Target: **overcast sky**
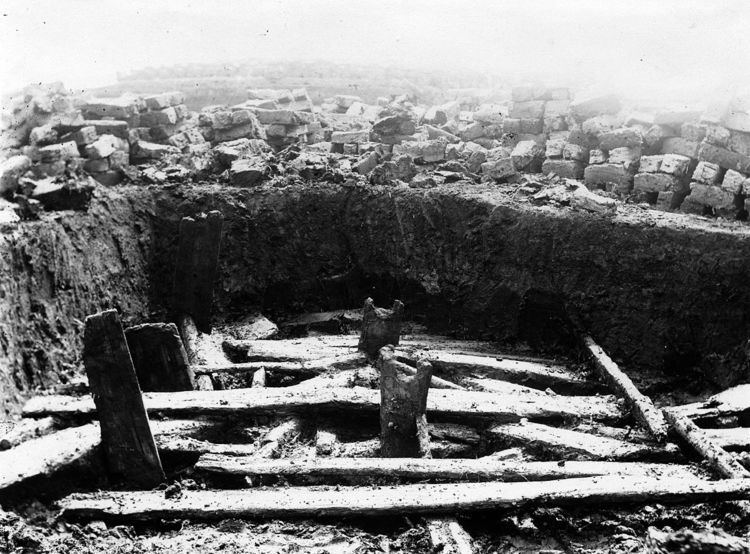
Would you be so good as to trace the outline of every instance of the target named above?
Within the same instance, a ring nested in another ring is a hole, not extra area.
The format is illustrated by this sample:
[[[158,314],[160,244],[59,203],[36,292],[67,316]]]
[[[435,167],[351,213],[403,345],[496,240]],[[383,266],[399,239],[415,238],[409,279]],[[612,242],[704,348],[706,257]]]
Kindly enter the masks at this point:
[[[250,58],[275,59],[324,59],[335,61],[471,69],[518,77],[533,74],[548,75],[550,82],[572,76],[580,82],[635,95],[726,92],[750,85],[750,2],[743,0],[632,0],[620,2],[603,0],[519,1],[373,0],[164,0],[1,0],[0,81],[3,92],[34,82],[62,81],[70,88],[98,86],[114,82],[116,73],[144,67],[196,62],[230,62]]]

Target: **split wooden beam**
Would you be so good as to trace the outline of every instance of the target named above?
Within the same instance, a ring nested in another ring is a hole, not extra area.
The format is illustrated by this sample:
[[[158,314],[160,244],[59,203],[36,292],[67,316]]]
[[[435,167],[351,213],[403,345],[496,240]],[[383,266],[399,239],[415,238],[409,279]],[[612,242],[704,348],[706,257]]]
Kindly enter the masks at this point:
[[[668,427],[663,414],[653,403],[650,398],[642,394],[637,388],[632,381],[590,336],[583,336],[584,345],[593,359],[594,365],[602,378],[617,395],[625,399],[637,420],[646,428],[657,441],[664,442],[667,437]]]
[[[166,393],[143,393],[143,401],[149,413],[160,413],[167,417],[194,417],[213,414],[276,414],[285,413],[334,412],[340,415],[348,412],[371,413],[380,410],[380,391],[361,387],[343,388],[315,388],[287,387],[283,388],[250,388],[219,391],[190,391]],[[620,423],[627,415],[620,402],[610,396],[568,396],[504,395],[484,392],[431,389],[427,402],[427,414],[429,418],[445,420],[516,422],[524,418],[531,420],[587,420],[606,423]],[[64,416],[90,419],[96,416],[94,404],[89,398],[61,395],[32,397],[23,408],[24,417]]]
[[[433,548],[433,552],[437,554],[473,554],[475,551],[471,537],[463,528],[455,518],[445,517],[441,518],[431,518],[426,521],[428,531]]]
[[[741,384],[711,396],[706,401],[665,408],[665,411],[685,415],[700,425],[710,426],[717,422],[729,419],[739,419],[750,420],[750,384]]]
[[[453,482],[464,481],[494,481],[517,482],[555,480],[599,476],[634,475],[649,477],[697,479],[701,474],[689,465],[656,463],[595,461],[536,461],[526,462],[508,461],[486,457],[478,459],[396,458],[362,457],[358,458],[322,457],[301,460],[284,458],[264,460],[249,456],[236,456],[211,453],[202,455],[195,467],[200,470],[209,473],[255,477],[268,477],[281,476],[288,479],[324,479],[334,483],[349,480],[392,479],[396,480]]]
[[[376,358],[381,348],[387,345],[397,346],[399,343],[404,306],[401,301],[395,300],[392,309],[376,308],[371,298],[367,298],[364,303],[362,327],[358,348],[372,358]]]
[[[642,444],[609,437],[530,422],[521,422],[494,426],[488,430],[489,436],[504,446],[520,446],[531,451],[560,459],[599,460],[676,462],[682,458],[680,450],[675,444]]]
[[[172,323],[147,323],[131,327],[125,330],[126,339],[141,390],[145,391],[164,392],[194,390],[194,378],[184,346],[176,325]]]
[[[217,211],[212,211],[207,214],[201,214],[195,217],[185,217],[181,220],[179,228],[179,242],[175,267],[173,294],[173,309],[176,317],[186,314],[192,316],[198,329],[205,333],[210,333],[214,283],[217,277],[218,263],[224,215]]]
[[[213,381],[210,372],[200,373],[196,370],[196,364],[200,363],[205,361],[204,349],[203,345],[204,341],[191,316],[182,313],[177,319],[177,325],[179,334],[182,339],[183,343],[191,369],[194,375],[194,388],[197,390],[214,390]]]
[[[111,474],[117,479],[121,479],[130,485],[149,488],[157,485],[165,479],[158,452],[153,438],[138,382],[118,313],[113,309],[86,317],[85,323],[83,359],[99,421],[107,465]]]
[[[250,490],[188,490],[177,496],[167,498],[163,491],[116,491],[73,494],[58,501],[64,517],[100,519],[109,518],[136,521],[152,521],[160,519],[181,519],[212,520],[232,518],[333,517],[420,514],[452,514],[458,511],[513,509],[560,505],[589,506],[598,510],[604,505],[642,503],[694,503],[712,501],[746,499],[750,496],[750,479],[731,479],[715,481],[696,479],[664,479],[660,477],[625,476],[618,475],[587,478],[515,483],[494,482],[431,484],[409,484],[396,486],[255,488]]]
[[[432,372],[431,364],[423,360],[418,361],[414,374],[404,372],[400,366],[407,365],[396,362],[392,346],[382,346],[376,366],[380,372],[380,398],[381,456],[386,457],[421,457],[430,455],[428,426],[425,413]]]
[[[737,458],[725,450],[711,438],[709,434],[700,428],[686,415],[665,411],[665,416],[674,430],[698,453],[704,458],[713,469],[724,478],[733,479],[743,479],[750,478],[750,471],[744,468]]]

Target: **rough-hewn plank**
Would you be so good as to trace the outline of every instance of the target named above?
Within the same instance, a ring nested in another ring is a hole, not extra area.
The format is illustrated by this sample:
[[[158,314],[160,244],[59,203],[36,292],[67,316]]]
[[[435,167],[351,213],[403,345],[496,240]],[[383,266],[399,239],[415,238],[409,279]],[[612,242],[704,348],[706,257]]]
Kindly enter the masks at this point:
[[[98,423],[90,423],[85,425],[66,429],[38,438],[29,440],[13,448],[0,452],[0,489],[7,487],[33,477],[50,474],[94,452],[101,442],[101,432]]]
[[[262,368],[268,371],[288,375],[313,377],[322,373],[335,369],[343,369],[361,367],[367,365],[367,358],[362,353],[351,353],[333,357],[301,361],[272,361],[248,362],[229,364],[196,365],[193,369],[196,375],[217,373],[236,374],[254,372]]]
[[[680,414],[689,417],[699,423],[710,423],[716,419],[750,414],[750,384],[742,384],[713,395],[703,402],[699,402],[666,408],[665,412]]]
[[[750,428],[744,427],[735,427],[737,428],[715,429],[702,429],[705,433],[714,443],[723,448],[734,451],[750,450]]]
[[[418,481],[427,479],[439,481],[535,481],[613,475],[635,475],[670,478],[695,478],[700,475],[689,466],[676,464],[596,461],[538,462],[505,461],[492,458],[470,459],[444,459],[432,458],[322,457],[311,459],[286,459],[262,460],[258,458],[215,454],[201,455],[196,465],[197,469],[211,473],[241,475],[257,477],[283,476],[287,478],[298,477],[326,478],[331,480],[344,479],[392,478]]]
[[[309,410],[376,412],[379,408],[379,391],[360,387],[347,388],[309,389],[288,386],[287,388],[244,389],[163,393],[143,393],[143,400],[148,411],[171,417],[234,413],[257,413],[304,412]],[[565,418],[611,422],[621,421],[625,416],[623,406],[611,396],[567,396],[523,397],[482,392],[431,389],[427,402],[428,417],[475,420],[490,419],[500,422],[513,422],[524,418],[541,420]],[[93,402],[88,398],[58,395],[31,398],[24,407],[23,414],[27,417],[40,417],[50,415],[93,418],[95,414]]]
[[[163,491],[114,491],[70,495],[59,502],[64,516],[100,519],[104,517],[151,521],[158,519],[219,519],[237,517],[269,517],[330,516],[334,517],[420,513],[454,513],[459,510],[512,509],[534,506],[569,505],[597,507],[608,504],[635,503],[689,503],[748,498],[750,494],[750,479],[707,481],[696,479],[669,479],[635,476],[606,476],[588,478],[516,483],[485,482],[481,483],[417,484],[380,487],[296,487],[229,490],[182,491],[182,495],[166,498]]]
[[[547,365],[534,362],[524,361],[505,358],[497,358],[440,351],[429,351],[426,358],[435,368],[437,372],[449,375],[459,379],[463,375],[484,375],[488,377],[500,379],[527,386],[544,390],[550,388],[559,393],[581,393],[598,391],[602,390],[601,384],[574,373],[563,366],[557,365]]]
[[[118,313],[113,309],[86,317],[85,323],[83,359],[98,418],[101,424],[101,432],[108,469],[113,476],[135,486],[146,487],[154,486],[163,481],[165,477],[151,431],[138,382]]]
[[[57,421],[52,417],[48,417],[37,420],[33,420],[27,419],[19,421],[0,422],[0,450],[6,450],[28,440],[49,434],[57,429]]]
[[[643,460],[654,461],[674,461],[680,458],[680,450],[675,444],[659,445],[651,445],[643,444],[535,423],[526,422],[524,423],[497,425],[488,430],[489,435],[507,446],[520,446],[562,459],[616,460],[623,461]]]
[[[430,538],[434,551],[439,554],[472,554],[475,552],[471,537],[454,518],[430,518],[426,523]]]
[[[188,357],[176,325],[172,323],[147,323],[126,329],[125,334],[140,387],[144,391],[168,392],[175,391],[194,390],[193,372],[190,367]]]
[[[637,419],[651,434],[658,441],[666,441],[668,427],[663,414],[653,403],[650,398],[642,394],[637,388],[632,381],[590,336],[584,336],[583,341],[586,348],[592,357],[594,365],[602,378],[617,395],[625,399]]]
[[[180,223],[179,240],[174,277],[173,302],[174,313],[178,315],[185,314],[191,315],[198,330],[208,334],[211,330],[211,316],[213,300],[213,286],[216,279],[223,221],[223,215],[217,211],[211,211],[207,215],[201,214],[195,218],[185,216]]]

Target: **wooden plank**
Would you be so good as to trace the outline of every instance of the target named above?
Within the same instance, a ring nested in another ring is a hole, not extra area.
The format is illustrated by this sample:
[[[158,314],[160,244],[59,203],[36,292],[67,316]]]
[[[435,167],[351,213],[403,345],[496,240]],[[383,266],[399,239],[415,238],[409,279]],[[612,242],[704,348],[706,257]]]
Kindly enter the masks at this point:
[[[174,277],[173,300],[174,313],[178,315],[185,314],[192,316],[198,330],[205,333],[211,333],[211,316],[213,300],[213,288],[217,273],[223,221],[223,215],[217,211],[212,211],[207,214],[199,214],[196,218],[186,217],[180,221],[179,240]]]
[[[143,393],[143,401],[148,411],[170,417],[192,417],[211,414],[266,414],[332,411],[341,414],[347,412],[378,412],[380,391],[359,387],[347,388],[309,389],[288,387],[257,389],[248,388],[219,391],[191,391],[167,393]],[[523,418],[540,420],[561,419],[588,419],[601,422],[620,422],[626,415],[622,405],[611,396],[568,396],[523,397],[482,392],[432,389],[427,401],[428,417],[441,419],[492,420],[500,422],[514,422]],[[49,415],[88,418],[95,417],[94,403],[88,398],[59,395],[30,398],[22,410],[25,417],[41,417]]]
[[[436,554],[472,554],[475,552],[471,537],[454,518],[429,518],[426,523],[433,549]]]
[[[313,360],[293,361],[268,361],[203,365],[196,365],[193,369],[196,375],[220,373],[233,374],[253,373],[260,369],[285,375],[314,377],[322,373],[336,369],[344,369],[360,367],[367,365],[367,359],[363,354],[355,352],[332,357]]]
[[[476,483],[416,484],[379,487],[291,487],[242,490],[185,490],[178,496],[166,498],[163,491],[116,491],[73,494],[59,501],[63,516],[94,519],[113,518],[146,521],[161,519],[181,519],[212,520],[229,518],[332,517],[454,513],[460,511],[525,508],[539,506],[569,505],[599,507],[609,504],[640,503],[692,503],[750,498],[750,479],[707,481],[696,479],[669,479],[635,476],[605,476],[587,478],[515,483],[490,482]]]
[[[94,452],[101,443],[101,432],[98,423],[90,423],[85,425],[66,429],[38,438],[29,440],[13,448],[0,452],[0,489],[16,484],[33,477],[51,474]]]
[[[51,433],[57,429],[57,421],[52,417],[47,417],[37,420],[26,419],[19,421],[12,421],[4,422],[0,421],[0,451],[9,449],[23,442]]]
[[[657,445],[643,444],[530,422],[498,425],[489,429],[488,434],[496,440],[501,441],[504,446],[521,446],[535,452],[554,456],[561,459],[602,460],[635,461],[675,461],[681,457],[679,448],[675,444]]]
[[[741,479],[750,478],[750,471],[744,468],[736,458],[711,440],[710,436],[701,429],[686,416],[670,412],[665,412],[665,416],[674,430],[697,452],[704,458],[715,471],[725,478],[734,479]]]
[[[191,390],[195,389],[193,372],[190,367],[188,357],[176,325],[172,323],[148,323],[131,327],[125,330],[126,339],[141,390],[146,391],[165,392]]]
[[[95,422],[76,427],[67,428],[41,437],[28,440],[12,448],[0,452],[0,490],[28,479],[41,476],[48,476],[94,453],[101,445],[101,430],[99,424]],[[172,420],[168,421],[152,421],[151,425],[157,441],[178,433],[182,434],[200,431],[210,427],[214,423],[198,420]]]
[[[703,429],[704,432],[714,443],[723,448],[732,451],[739,451],[750,450],[750,428],[744,427],[735,427],[737,428],[715,429]]]
[[[478,356],[439,351],[429,351],[426,358],[434,367],[436,371],[453,377],[458,381],[462,375],[473,376],[485,376],[509,381],[515,383],[544,390],[548,387],[558,393],[580,393],[601,391],[603,387],[599,384],[574,373],[562,366],[553,365],[549,366],[537,363],[503,358],[498,359],[486,356]]]
[[[113,476],[135,486],[146,487],[157,486],[165,477],[151,431],[148,418],[118,313],[115,309],[88,316],[85,321],[83,359],[98,417],[101,423],[101,432],[108,469]]]
[[[723,391],[710,397],[705,401],[670,407],[665,409],[666,412],[684,415],[693,419],[700,424],[709,424],[722,418],[750,415],[750,384],[742,384]]]
[[[621,371],[617,364],[596,344],[590,336],[584,336],[583,341],[586,348],[592,357],[596,368],[602,378],[617,395],[625,399],[637,419],[651,434],[656,440],[662,442],[666,440],[668,427],[663,414],[653,403],[650,398],[642,394],[634,384],[628,375]]]
[[[667,478],[696,478],[700,474],[688,465],[653,463],[592,461],[569,461],[562,463],[557,461],[531,462],[506,461],[492,458],[470,459],[427,458],[321,457],[310,459],[283,459],[263,460],[247,456],[205,454],[197,461],[196,469],[209,473],[263,477],[282,476],[286,478],[324,478],[330,480],[388,478],[418,481],[425,480],[448,481],[494,481],[519,482],[563,479],[612,475],[636,475]]]

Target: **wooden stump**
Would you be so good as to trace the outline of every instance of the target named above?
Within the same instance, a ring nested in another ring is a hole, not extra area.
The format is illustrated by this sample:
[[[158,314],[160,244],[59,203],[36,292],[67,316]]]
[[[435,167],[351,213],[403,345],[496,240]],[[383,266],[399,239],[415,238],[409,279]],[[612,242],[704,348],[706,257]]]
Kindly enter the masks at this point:
[[[198,330],[205,333],[210,333],[214,283],[216,279],[223,221],[223,215],[217,211],[211,211],[207,215],[201,214],[195,218],[189,217],[183,218],[180,224],[180,232],[174,279],[173,298],[173,308],[176,315],[188,314],[192,316]]]
[[[386,457],[430,457],[429,436],[425,412],[432,371],[432,366],[424,360],[419,360],[415,375],[407,374],[400,369],[392,348],[386,346],[381,349],[377,365],[380,372],[381,392],[380,414],[381,434],[381,456]]]
[[[389,345],[398,346],[404,305],[399,300],[395,300],[392,309],[377,308],[371,298],[367,298],[364,304],[362,328],[358,348],[366,353],[371,357],[377,357],[380,350],[383,346]]]
[[[125,334],[141,390],[151,392],[168,392],[188,390],[194,390],[194,380],[193,373],[190,368],[187,354],[175,324],[171,323],[149,323],[127,328]]]
[[[92,394],[100,422],[102,438],[108,466],[113,478],[122,479],[132,486],[148,488],[158,485],[165,477],[149,424],[136,375],[118,314],[114,309],[88,316],[85,322],[83,358]]]

